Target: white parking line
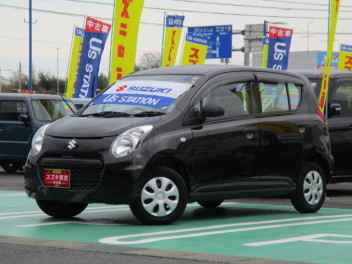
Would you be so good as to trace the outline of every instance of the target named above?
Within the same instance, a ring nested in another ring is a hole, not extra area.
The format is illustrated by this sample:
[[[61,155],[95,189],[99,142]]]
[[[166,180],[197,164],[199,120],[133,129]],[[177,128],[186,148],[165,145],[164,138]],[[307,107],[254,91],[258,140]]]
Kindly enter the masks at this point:
[[[252,222],[233,224],[221,225],[196,228],[183,229],[168,231],[135,234],[129,235],[109,237],[100,239],[99,242],[107,244],[124,245],[140,244],[144,243],[148,243],[165,240],[170,240],[175,239],[196,237],[229,233],[257,230],[270,229],[285,227],[308,225],[328,223],[339,222],[352,221],[352,218],[344,218],[347,217],[351,217],[352,215],[335,215],[333,216],[311,217],[299,218],[295,218],[279,220],[275,220]],[[249,227],[233,229],[227,229],[215,231],[201,232],[196,232],[201,230],[216,229],[243,226],[248,226],[251,225],[260,225],[262,226]],[[124,241],[124,239],[137,238],[146,236],[154,236],[151,238],[140,239],[136,240]],[[291,222],[294,221],[305,221],[307,222],[291,223],[282,224],[274,225],[262,225],[265,224],[282,223],[287,222]],[[186,233],[189,232],[193,232],[190,234],[186,234],[171,236],[161,236],[163,235],[179,233]],[[335,219],[323,220],[328,218],[339,218]],[[307,221],[305,220],[316,220],[314,221]],[[321,218],[322,220],[316,221]]]
[[[342,238],[348,238],[352,240],[352,236],[347,235],[331,234],[313,234],[315,235],[310,235],[294,237],[284,239],[272,240],[268,241],[258,242],[244,244],[242,245],[249,246],[253,246],[253,247],[270,245],[277,244],[278,244],[301,241],[312,242],[322,243],[339,244],[351,244],[352,242],[352,241],[343,240],[323,239],[318,239],[321,238],[326,237],[337,238],[335,237]]]

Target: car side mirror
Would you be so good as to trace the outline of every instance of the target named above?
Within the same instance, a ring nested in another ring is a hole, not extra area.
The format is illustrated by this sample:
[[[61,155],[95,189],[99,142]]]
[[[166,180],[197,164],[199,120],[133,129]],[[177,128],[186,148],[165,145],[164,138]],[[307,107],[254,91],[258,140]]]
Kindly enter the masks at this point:
[[[25,125],[25,126],[29,126],[30,124],[30,119],[28,115],[22,114],[24,115],[20,115],[19,117],[19,121],[23,122]]]
[[[338,115],[340,114],[341,109],[341,105],[338,103],[331,103],[329,106],[329,116]]]
[[[223,107],[222,107],[218,105],[212,104],[207,104],[209,105],[205,105],[203,109],[203,116],[206,117],[218,117],[223,116],[225,112]]]

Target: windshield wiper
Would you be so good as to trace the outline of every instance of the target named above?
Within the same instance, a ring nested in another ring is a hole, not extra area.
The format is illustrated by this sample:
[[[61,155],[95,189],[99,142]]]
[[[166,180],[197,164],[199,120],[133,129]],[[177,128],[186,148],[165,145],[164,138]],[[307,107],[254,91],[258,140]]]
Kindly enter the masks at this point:
[[[124,117],[131,116],[130,114],[123,112],[107,111],[102,111],[104,112],[93,113],[82,115],[79,116],[82,117],[93,116],[100,117]]]
[[[166,114],[167,113],[156,111],[145,111],[141,112],[133,115],[136,117],[140,117],[153,116],[158,116]]]

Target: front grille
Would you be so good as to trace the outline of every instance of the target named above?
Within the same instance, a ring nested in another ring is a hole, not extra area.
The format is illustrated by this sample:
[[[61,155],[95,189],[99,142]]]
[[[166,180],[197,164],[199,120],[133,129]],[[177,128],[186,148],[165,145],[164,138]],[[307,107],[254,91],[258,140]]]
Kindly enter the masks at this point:
[[[64,191],[79,191],[92,192],[96,190],[100,186],[103,176],[104,172],[104,168],[103,163],[100,159],[95,159],[84,157],[82,160],[82,156],[78,157],[63,155],[60,158],[60,155],[48,155],[39,162],[39,169],[41,177],[41,181],[44,182],[44,169],[69,169],[71,178],[70,189],[61,189],[57,188],[57,190]],[[83,159],[84,163],[81,163]]]

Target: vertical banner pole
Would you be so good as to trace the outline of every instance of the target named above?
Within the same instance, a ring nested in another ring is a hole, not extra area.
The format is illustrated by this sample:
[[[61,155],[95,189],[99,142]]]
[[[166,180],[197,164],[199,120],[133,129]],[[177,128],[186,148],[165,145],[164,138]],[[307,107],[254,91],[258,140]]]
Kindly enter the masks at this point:
[[[327,110],[326,103],[327,105],[328,88],[331,69],[331,65],[333,49],[335,35],[338,18],[340,2],[340,0],[333,0],[330,2],[329,9],[329,23],[328,46],[326,59],[323,77],[319,96],[318,101],[318,105],[319,109],[323,114]]]

